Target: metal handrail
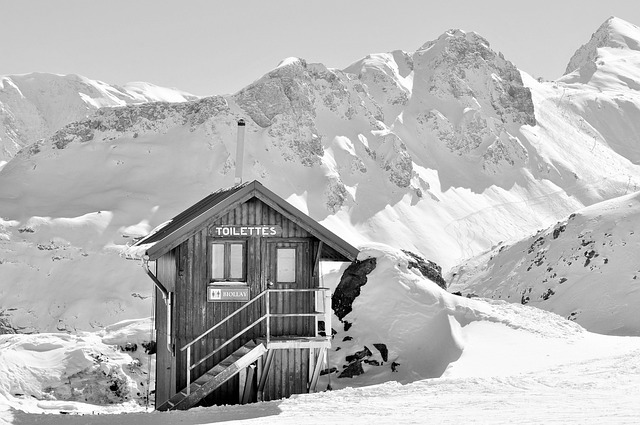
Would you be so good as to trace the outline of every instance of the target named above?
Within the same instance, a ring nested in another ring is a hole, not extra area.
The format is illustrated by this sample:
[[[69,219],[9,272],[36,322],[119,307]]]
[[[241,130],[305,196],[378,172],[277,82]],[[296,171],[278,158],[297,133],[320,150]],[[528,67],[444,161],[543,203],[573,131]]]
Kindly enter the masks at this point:
[[[274,292],[310,292],[325,291],[329,290],[329,288],[319,287],[317,288],[302,288],[298,289],[294,288],[267,289],[267,291]]]
[[[229,339],[219,347],[215,349],[206,356],[196,363],[190,366],[190,370],[192,370],[201,364],[221,350],[243,334],[266,318],[266,314],[265,314],[248,326],[234,335],[233,337]],[[190,352],[190,346],[187,351]]]
[[[319,313],[270,313],[270,297],[266,295],[265,302],[265,313],[252,323],[228,339],[225,343],[218,347],[194,364],[191,364],[191,346],[203,338],[207,335],[256,302],[270,292],[324,292],[323,306],[323,310],[325,326],[325,335],[331,335],[331,313],[330,315],[331,303],[330,290],[327,288],[302,288],[300,289],[267,289],[259,294],[254,298],[213,326],[180,349],[180,351],[186,351],[187,386],[186,390],[188,395],[190,394],[191,376],[191,371],[214,355],[235,340],[259,323],[266,319],[266,340],[268,348],[270,341],[270,322],[271,317],[302,317],[306,316],[313,317],[317,317]]]
[[[248,302],[218,323],[181,348],[180,350],[183,351],[204,337],[242,311],[251,305],[267,293],[269,290],[267,289]]]

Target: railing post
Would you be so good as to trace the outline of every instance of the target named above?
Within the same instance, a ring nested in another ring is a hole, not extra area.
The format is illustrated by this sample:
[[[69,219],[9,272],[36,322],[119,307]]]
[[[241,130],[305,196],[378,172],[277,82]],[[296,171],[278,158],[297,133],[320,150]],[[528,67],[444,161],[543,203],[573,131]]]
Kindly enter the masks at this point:
[[[270,291],[268,288],[266,291],[266,336],[267,348],[269,348],[270,338]]]
[[[325,333],[326,336],[329,340],[332,336],[331,313],[332,309],[331,302],[331,295],[329,289],[324,289],[324,301],[323,305],[324,309]]]
[[[187,395],[190,395],[190,391],[191,371],[191,346],[188,346],[187,349],[186,358],[187,356],[186,363],[187,368],[186,371],[186,380],[187,384],[186,387]]]

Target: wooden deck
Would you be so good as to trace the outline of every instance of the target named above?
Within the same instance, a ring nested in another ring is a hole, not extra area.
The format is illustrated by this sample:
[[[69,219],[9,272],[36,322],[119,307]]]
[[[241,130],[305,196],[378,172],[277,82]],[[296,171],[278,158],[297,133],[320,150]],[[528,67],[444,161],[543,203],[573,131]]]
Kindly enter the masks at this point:
[[[267,338],[257,338],[256,341],[265,345],[267,349],[287,349],[310,348],[331,348],[331,340],[327,337],[320,337],[285,336],[271,337],[267,343]]]

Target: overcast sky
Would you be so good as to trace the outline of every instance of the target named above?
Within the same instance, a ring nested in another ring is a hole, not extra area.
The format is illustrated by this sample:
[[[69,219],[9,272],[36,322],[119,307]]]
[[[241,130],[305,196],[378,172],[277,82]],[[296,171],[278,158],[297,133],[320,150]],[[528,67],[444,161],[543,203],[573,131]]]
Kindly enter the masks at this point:
[[[431,1],[427,0],[243,0],[0,0],[0,75],[36,72],[73,73],[115,84],[137,81],[145,81],[202,95],[233,93],[272,69],[285,57],[296,56],[334,68],[342,68],[368,54],[397,50],[413,51],[452,27],[477,32],[488,40],[494,50],[500,51],[519,68],[536,77],[551,79],[561,76],[571,56],[609,16],[616,16],[640,26],[640,2],[636,0],[540,0],[536,1],[484,0]]]

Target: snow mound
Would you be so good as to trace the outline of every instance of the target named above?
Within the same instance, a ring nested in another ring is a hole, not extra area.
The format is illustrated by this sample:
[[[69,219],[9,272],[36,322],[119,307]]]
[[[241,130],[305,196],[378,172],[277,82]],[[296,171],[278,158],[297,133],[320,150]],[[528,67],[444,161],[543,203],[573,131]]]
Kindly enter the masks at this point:
[[[508,367],[490,362],[486,365],[478,364],[487,361],[464,353],[478,345],[479,352],[489,349],[482,341],[484,336],[492,338],[494,344],[491,349],[497,351],[504,349],[517,356],[522,356],[521,348],[508,341],[519,341],[522,347],[539,346],[545,352],[552,351],[557,344],[578,343],[585,338],[586,332],[578,325],[557,315],[539,309],[496,301],[466,298],[450,294],[425,277],[415,268],[409,268],[410,257],[400,251],[380,245],[361,250],[359,259],[376,258],[376,265],[352,305],[353,310],[340,321],[336,319],[333,326],[335,333],[330,357],[331,367],[322,382],[335,388],[364,385],[394,380],[405,384],[420,379],[440,377],[446,374],[478,374],[485,370],[497,371],[504,366],[504,371],[530,370],[550,364],[533,354],[528,356],[532,362],[525,367],[509,363]],[[455,362],[471,356],[474,360],[465,360],[464,366]],[[467,366],[468,361],[474,363],[474,367]]]
[[[530,305],[556,313],[578,323],[593,332],[618,335],[640,335],[640,317],[634,309],[628,306],[640,305],[640,266],[632,259],[640,258],[640,191],[591,206],[572,214],[569,218],[512,245],[502,245],[453,270],[449,290]]]
[[[11,407],[28,412],[52,412],[69,411],[90,412],[113,409],[117,406],[128,411],[143,410],[153,392],[149,387],[153,380],[154,359],[148,351],[154,347],[151,341],[151,324],[149,318],[117,324],[96,333],[80,333],[75,335],[46,333],[27,335],[22,334],[0,335],[0,397],[5,398]]]

